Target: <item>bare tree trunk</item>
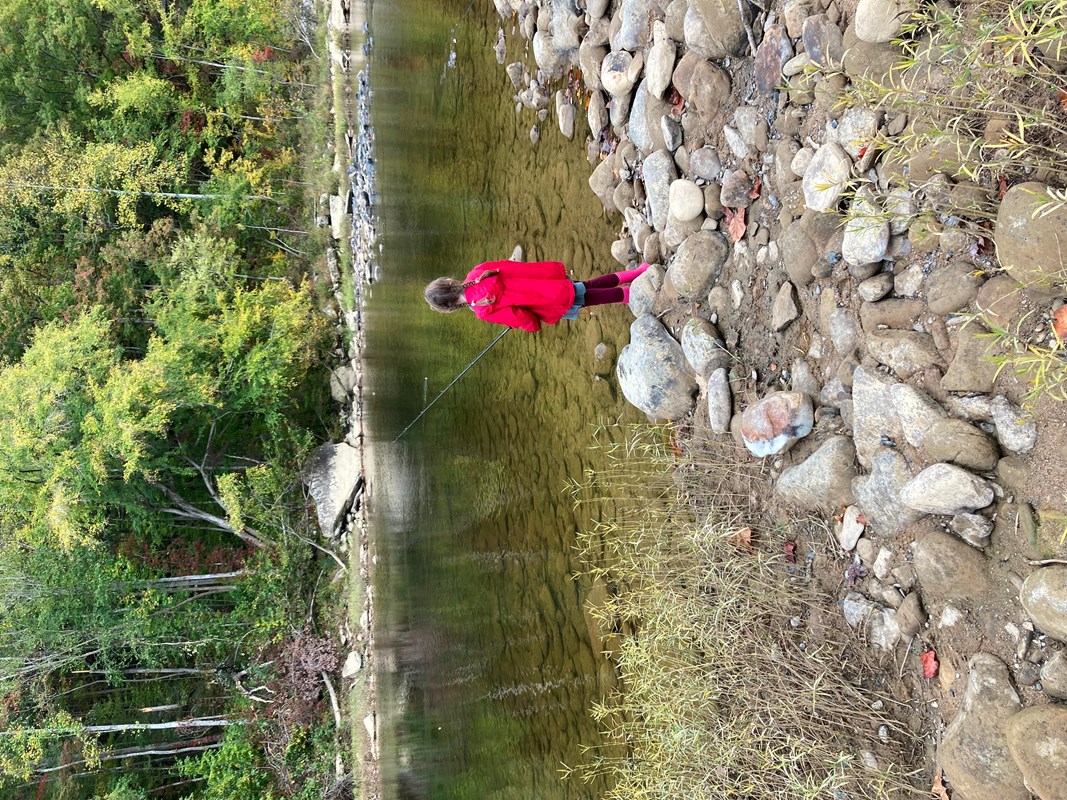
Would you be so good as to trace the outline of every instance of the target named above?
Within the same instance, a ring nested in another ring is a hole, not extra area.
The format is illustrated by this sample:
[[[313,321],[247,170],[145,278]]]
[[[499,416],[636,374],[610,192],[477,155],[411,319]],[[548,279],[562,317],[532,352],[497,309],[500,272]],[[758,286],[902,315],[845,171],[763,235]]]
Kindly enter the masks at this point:
[[[218,735],[213,735],[192,740],[133,747],[103,752],[99,754],[100,762],[123,760],[140,756],[176,756],[213,749],[219,749],[222,745],[222,737]],[[37,769],[36,773],[42,775],[62,771],[72,767],[86,764],[85,760],[78,760],[60,766]]]
[[[195,728],[225,727],[233,725],[245,725],[243,720],[234,720],[221,716],[215,716],[156,723],[120,723],[105,725],[96,725],[82,726],[76,730],[80,733],[114,733],[137,732],[157,730],[175,730]],[[27,734],[70,734],[74,729],[64,728],[45,728],[29,729],[0,730],[0,736],[7,736]]]

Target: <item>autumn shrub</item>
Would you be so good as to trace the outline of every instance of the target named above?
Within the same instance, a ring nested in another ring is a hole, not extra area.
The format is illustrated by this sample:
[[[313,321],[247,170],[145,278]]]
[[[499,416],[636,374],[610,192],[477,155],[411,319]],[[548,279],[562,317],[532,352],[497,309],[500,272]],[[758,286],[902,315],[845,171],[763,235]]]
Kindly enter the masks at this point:
[[[575,490],[590,502],[612,496],[625,510],[580,537],[588,576],[615,588],[606,603],[594,610],[603,630],[618,631],[614,657],[622,688],[592,711],[607,736],[627,752],[621,759],[595,752],[572,772],[585,777],[607,772],[615,783],[609,799],[742,798],[886,798],[905,788],[914,762],[912,736],[891,714],[872,710],[894,705],[878,686],[869,658],[837,617],[822,614],[835,600],[821,595],[810,578],[811,559],[782,544],[802,540],[811,521],[797,520],[789,531],[767,530],[751,502],[759,484],[758,465],[719,442],[698,439],[684,445],[660,428],[632,429],[625,443],[611,446],[609,466]]]

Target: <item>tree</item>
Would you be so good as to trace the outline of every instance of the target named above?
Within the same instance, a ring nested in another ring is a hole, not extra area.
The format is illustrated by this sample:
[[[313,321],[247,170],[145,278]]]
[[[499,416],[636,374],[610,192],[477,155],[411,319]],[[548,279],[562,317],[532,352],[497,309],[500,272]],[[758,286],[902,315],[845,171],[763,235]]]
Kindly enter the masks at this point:
[[[236,262],[233,244],[200,234],[178,242],[172,261],[172,274],[154,294],[147,308],[156,325],[142,359],[125,358],[116,347],[109,322],[96,310],[66,323],[52,323],[41,328],[20,361],[0,371],[0,500],[9,511],[0,522],[5,538],[32,544],[46,542],[65,548],[119,536],[129,526],[148,534],[163,523],[164,514],[208,524],[259,545],[264,542],[257,530],[232,528],[217,483],[218,475],[242,470],[268,456],[296,432],[287,416],[294,404],[293,392],[321,355],[327,328],[314,309],[308,289],[273,280],[250,288],[233,285]],[[206,511],[202,498],[218,510]]]

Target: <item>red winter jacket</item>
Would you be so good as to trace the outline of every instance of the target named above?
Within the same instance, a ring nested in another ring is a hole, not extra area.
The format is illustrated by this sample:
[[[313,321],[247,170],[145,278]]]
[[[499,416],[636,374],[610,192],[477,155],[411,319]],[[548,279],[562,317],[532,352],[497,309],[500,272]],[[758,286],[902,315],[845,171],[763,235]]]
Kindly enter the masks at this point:
[[[573,282],[567,277],[564,265],[559,262],[526,262],[499,261],[480,264],[467,275],[466,281],[477,281],[463,291],[472,310],[479,319],[533,332],[539,331],[542,324],[555,324],[574,304],[575,292]],[[481,277],[496,269],[497,274]]]

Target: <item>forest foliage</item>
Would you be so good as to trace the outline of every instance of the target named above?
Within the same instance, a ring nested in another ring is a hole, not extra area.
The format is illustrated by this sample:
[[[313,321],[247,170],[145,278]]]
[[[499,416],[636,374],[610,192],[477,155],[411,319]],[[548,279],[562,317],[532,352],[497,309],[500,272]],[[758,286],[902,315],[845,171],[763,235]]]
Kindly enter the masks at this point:
[[[310,448],[332,431],[324,361],[334,337],[309,276],[323,247],[313,222],[319,187],[308,183],[309,159],[324,58],[316,6],[299,0],[8,0],[0,5],[0,508],[0,797],[170,798],[319,797],[339,792],[332,766],[315,761],[333,734],[320,723],[319,673],[336,668],[337,652],[316,630],[309,595],[324,557],[306,543],[315,533],[297,470]]]

